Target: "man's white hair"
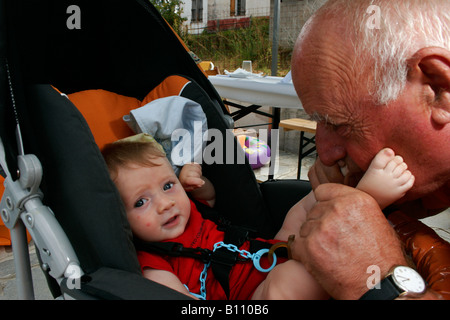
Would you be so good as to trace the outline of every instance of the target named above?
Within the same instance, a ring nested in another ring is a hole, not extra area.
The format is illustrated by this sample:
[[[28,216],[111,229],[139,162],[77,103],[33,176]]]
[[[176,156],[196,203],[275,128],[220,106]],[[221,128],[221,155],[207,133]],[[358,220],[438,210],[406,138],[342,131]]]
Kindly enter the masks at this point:
[[[317,10],[316,15],[326,14],[339,19],[348,34],[354,40],[355,58],[364,63],[359,67],[372,69],[373,81],[370,88],[377,104],[386,104],[396,99],[406,84],[408,69],[407,61],[415,52],[421,48],[433,46],[440,47],[450,50],[450,0],[319,0],[310,2],[311,10]]]

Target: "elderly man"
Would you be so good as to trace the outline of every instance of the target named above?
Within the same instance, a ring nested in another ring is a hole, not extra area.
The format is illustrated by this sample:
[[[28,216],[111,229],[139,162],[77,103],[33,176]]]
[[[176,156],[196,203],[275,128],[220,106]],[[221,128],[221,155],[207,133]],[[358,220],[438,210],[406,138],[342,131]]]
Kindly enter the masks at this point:
[[[292,60],[292,76],[295,87],[305,109],[317,122],[316,143],[320,160],[309,173],[314,188],[317,202],[300,231],[300,239],[294,241],[301,260],[315,277],[334,298],[357,299],[363,296],[370,299],[392,299],[404,294],[416,298],[440,298],[439,293],[428,288],[424,293],[416,293],[414,289],[398,287],[398,282],[411,281],[411,270],[406,270],[408,276],[391,275],[394,266],[408,266],[399,237],[375,202],[366,194],[346,185],[353,186],[378,151],[387,146],[402,156],[416,178],[414,186],[399,203],[403,211],[410,216],[423,217],[450,206],[450,1],[446,0],[421,1],[417,0],[392,1],[376,0],[330,0],[321,7],[304,27],[296,43]],[[448,248],[444,257],[447,273],[438,282],[445,283],[450,291]],[[378,273],[380,279],[375,289],[369,290],[369,277]],[[322,182],[345,182],[345,184],[335,184]]]

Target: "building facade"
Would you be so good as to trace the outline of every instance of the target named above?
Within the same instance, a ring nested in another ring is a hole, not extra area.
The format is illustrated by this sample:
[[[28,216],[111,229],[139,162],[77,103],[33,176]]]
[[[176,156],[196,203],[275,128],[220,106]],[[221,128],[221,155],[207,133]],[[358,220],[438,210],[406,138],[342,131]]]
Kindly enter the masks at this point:
[[[185,0],[183,6],[183,17],[186,17],[185,25],[189,32],[195,34],[201,34],[205,29],[210,32],[248,26],[250,17],[259,17],[264,16],[268,17],[270,14],[270,4],[271,0]]]

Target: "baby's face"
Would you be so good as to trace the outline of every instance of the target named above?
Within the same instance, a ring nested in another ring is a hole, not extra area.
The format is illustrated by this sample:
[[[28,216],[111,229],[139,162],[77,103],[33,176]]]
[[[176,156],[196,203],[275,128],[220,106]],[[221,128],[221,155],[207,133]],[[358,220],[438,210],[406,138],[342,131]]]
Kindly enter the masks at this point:
[[[172,239],[181,235],[184,231],[190,215],[190,203],[187,195],[170,165],[168,161],[164,158],[158,158],[153,161],[160,165],[149,167],[145,167],[133,164],[119,169],[115,182],[125,206],[127,217],[133,232],[137,237],[145,241],[159,241]]]

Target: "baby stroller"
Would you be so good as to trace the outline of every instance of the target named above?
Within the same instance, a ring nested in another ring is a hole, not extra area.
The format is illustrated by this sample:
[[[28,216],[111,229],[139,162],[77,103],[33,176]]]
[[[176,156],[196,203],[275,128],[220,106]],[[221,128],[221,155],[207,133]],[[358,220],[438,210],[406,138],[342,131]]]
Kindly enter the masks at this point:
[[[0,157],[5,187],[0,208],[3,222],[11,231],[20,297],[32,298],[25,228],[33,239],[52,294],[56,297],[79,299],[187,299],[184,295],[142,277],[122,203],[101,155],[100,148],[104,143],[132,134],[121,120],[126,104],[130,110],[151,94],[179,94],[201,104],[210,128],[215,128],[227,135],[232,125],[228,112],[214,88],[191,57],[183,43],[150,3],[144,0],[66,1],[0,0]],[[246,226],[255,236],[272,237],[279,228],[288,209],[311,189],[305,181],[270,181],[258,184],[250,165],[224,161],[224,163],[203,164],[203,173],[215,184],[217,193],[216,210],[233,225]]]

